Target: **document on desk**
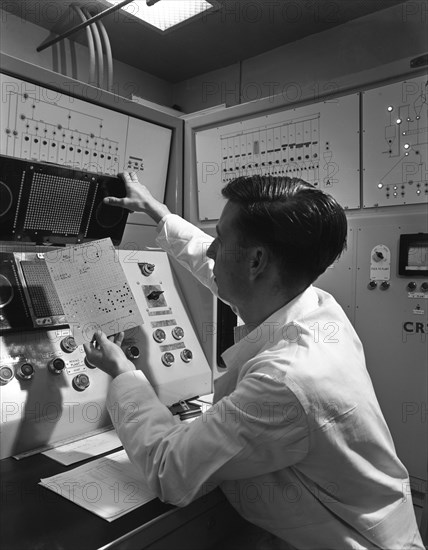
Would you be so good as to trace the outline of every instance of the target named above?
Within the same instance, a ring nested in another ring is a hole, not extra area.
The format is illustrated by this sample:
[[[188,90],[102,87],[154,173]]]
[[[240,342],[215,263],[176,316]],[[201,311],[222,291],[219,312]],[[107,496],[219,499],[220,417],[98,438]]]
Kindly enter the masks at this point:
[[[42,454],[64,465],[68,466],[77,462],[89,459],[113,450],[122,446],[121,442],[115,430],[113,429],[94,435],[85,437],[85,438],[66,443],[45,451]]]
[[[95,460],[66,472],[42,479],[39,484],[57,493],[110,522],[120,517],[155,498],[136,467],[131,463],[124,450],[109,455]]]

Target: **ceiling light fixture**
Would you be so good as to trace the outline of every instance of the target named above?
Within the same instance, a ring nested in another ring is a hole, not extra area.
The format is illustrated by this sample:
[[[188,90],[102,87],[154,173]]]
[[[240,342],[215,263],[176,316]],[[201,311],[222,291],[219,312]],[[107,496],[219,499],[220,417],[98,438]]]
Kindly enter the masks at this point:
[[[208,11],[218,7],[215,1],[210,2],[202,0],[134,0],[120,9],[132,16],[137,18],[163,32],[203,14]],[[119,3],[119,0],[105,0],[109,3],[115,5]]]

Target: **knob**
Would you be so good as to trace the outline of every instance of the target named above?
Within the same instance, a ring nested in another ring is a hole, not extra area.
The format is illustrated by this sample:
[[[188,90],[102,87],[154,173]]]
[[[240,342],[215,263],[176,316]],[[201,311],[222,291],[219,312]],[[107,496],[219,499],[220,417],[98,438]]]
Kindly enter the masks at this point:
[[[145,276],[150,276],[153,272],[155,268],[155,266],[156,265],[145,262],[137,265],[139,266],[141,273]]]
[[[162,329],[156,329],[153,333],[153,337],[155,341],[159,343],[163,342],[166,338],[166,334],[164,330]]]
[[[92,369],[96,368],[96,366],[91,364],[88,360],[86,356],[85,355],[84,361],[85,365],[90,368]]]
[[[193,354],[191,350],[187,349],[183,349],[180,354],[181,358],[185,363],[189,363],[192,359],[193,358]]]
[[[49,362],[48,367],[50,371],[54,374],[60,374],[63,370],[65,367],[65,362],[60,358],[54,358]]]
[[[388,281],[383,281],[380,286],[382,290],[386,290],[390,288],[390,282]]]
[[[428,290],[428,282],[423,282],[421,285],[421,289],[425,292],[427,292]]]
[[[23,363],[17,370],[17,376],[23,380],[29,380],[33,377],[34,373],[34,369],[32,365],[28,363]]]
[[[81,373],[81,374],[76,375],[73,379],[72,383],[74,388],[78,391],[83,391],[90,385],[90,381],[88,376],[85,374]]]
[[[369,282],[368,285],[369,290],[374,290],[377,286],[377,282],[373,280]]]
[[[147,295],[147,299],[150,300],[154,300],[152,301],[158,300],[162,293],[163,295],[164,291],[157,290],[153,290]]]
[[[162,362],[165,366],[170,367],[175,360],[173,353],[167,352],[163,354],[161,358]]]
[[[184,336],[184,331],[182,327],[176,326],[172,331],[172,336],[177,340],[181,340]]]
[[[416,282],[412,281],[410,282],[409,282],[407,286],[408,290],[412,291],[416,289],[417,285]]]
[[[12,368],[5,366],[0,368],[0,384],[5,385],[11,381],[14,377],[14,372]]]
[[[77,345],[74,338],[71,336],[67,336],[61,341],[60,346],[63,351],[67,353],[71,353],[76,350],[78,346]]]
[[[130,345],[125,351],[125,353],[128,358],[128,359],[133,360],[138,359],[138,358],[140,355],[140,351],[138,347],[134,345]]]

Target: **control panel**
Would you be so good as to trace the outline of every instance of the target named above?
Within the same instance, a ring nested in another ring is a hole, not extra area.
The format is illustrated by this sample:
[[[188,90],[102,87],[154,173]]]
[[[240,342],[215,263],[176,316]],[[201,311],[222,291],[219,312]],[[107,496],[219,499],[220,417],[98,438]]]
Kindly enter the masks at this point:
[[[10,253],[3,252],[1,257],[0,352],[1,451],[0,458],[32,451],[67,439],[80,437],[109,425],[110,419],[105,406],[110,377],[86,362],[83,346],[77,345],[68,326],[54,287],[50,284],[42,252]],[[125,332],[123,350],[136,367],[144,372],[162,402],[168,406],[181,400],[211,392],[211,372],[186,311],[179,287],[175,279],[167,256],[164,252],[119,250],[118,257],[141,313],[144,323]]]

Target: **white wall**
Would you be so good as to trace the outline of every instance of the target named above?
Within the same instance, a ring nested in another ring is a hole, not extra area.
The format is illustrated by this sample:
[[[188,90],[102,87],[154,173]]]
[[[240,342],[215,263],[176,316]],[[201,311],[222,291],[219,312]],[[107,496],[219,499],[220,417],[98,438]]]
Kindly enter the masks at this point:
[[[237,64],[178,83],[174,87],[174,102],[188,113],[205,109],[224,103],[229,106],[282,93],[287,102],[293,103],[300,100],[315,99],[324,92],[332,92],[363,85],[403,74],[410,69],[409,59],[428,52],[428,3],[424,0],[410,0],[405,3],[380,11],[272,50]]]

